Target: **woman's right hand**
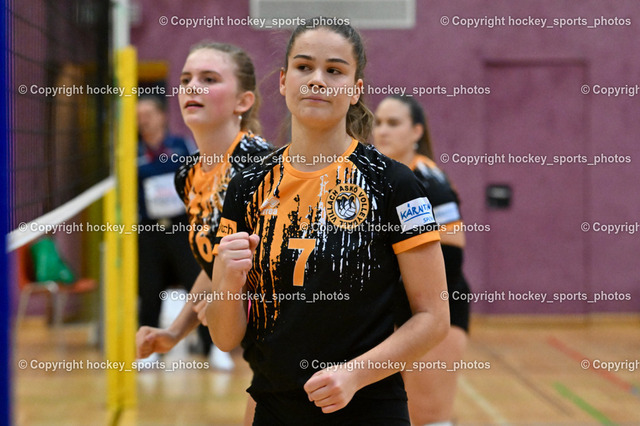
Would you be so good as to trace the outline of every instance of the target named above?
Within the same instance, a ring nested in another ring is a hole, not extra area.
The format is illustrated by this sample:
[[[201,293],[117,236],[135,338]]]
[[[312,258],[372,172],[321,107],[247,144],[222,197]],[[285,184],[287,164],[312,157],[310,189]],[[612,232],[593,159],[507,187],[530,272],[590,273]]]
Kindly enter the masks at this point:
[[[245,232],[241,232],[223,237],[218,246],[218,253],[216,257],[216,264],[220,264],[223,278],[219,291],[225,292],[228,291],[236,293],[241,291],[246,282],[247,274],[251,268],[253,263],[253,256],[260,239],[259,235],[250,235]]]
[[[172,349],[179,341],[178,337],[171,331],[164,329],[146,326],[142,326],[136,333],[136,357],[139,359],[143,359],[148,357],[154,353],[166,353]]]

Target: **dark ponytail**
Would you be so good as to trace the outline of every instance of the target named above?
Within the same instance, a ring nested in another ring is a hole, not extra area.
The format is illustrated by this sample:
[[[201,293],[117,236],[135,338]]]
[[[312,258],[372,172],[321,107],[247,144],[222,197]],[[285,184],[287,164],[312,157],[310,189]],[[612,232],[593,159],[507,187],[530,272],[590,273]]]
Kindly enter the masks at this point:
[[[358,101],[355,105],[351,105],[348,110],[346,119],[347,133],[352,137],[360,141],[365,142],[368,140],[375,122],[375,116],[364,103],[361,95]]]

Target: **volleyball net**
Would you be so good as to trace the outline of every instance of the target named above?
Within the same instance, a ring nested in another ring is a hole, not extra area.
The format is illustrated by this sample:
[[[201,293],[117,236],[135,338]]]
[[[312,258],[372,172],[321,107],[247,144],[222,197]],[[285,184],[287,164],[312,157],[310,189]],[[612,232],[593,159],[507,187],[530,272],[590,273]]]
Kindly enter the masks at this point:
[[[94,275],[98,274],[102,285],[105,357],[112,361],[133,362],[135,329],[137,322],[137,236],[110,232],[84,232],[82,227],[72,226],[82,216],[84,223],[124,224],[129,230],[137,219],[136,152],[136,96],[130,92],[136,84],[136,55],[134,49],[113,35],[121,25],[128,33],[128,2],[124,0],[36,0],[30,1],[2,0],[4,80],[3,114],[6,124],[6,136],[3,147],[5,164],[4,233],[3,249],[8,253],[56,230],[63,230],[64,238],[81,239],[79,256],[92,265]],[[115,415],[125,407],[135,404],[135,375],[107,371],[108,405]],[[2,277],[6,282],[7,295],[1,321],[11,324],[11,293],[16,284],[8,272]],[[0,392],[1,404],[10,406],[11,353],[7,350],[7,377]],[[2,339],[10,349],[11,336],[8,331]],[[11,422],[8,408],[5,420]],[[104,247],[102,255],[98,246]]]
[[[112,119],[112,97],[96,92],[95,88],[108,87],[113,80],[109,49],[110,39],[109,3],[101,0],[79,1],[64,0],[55,2],[39,0],[30,2],[9,1],[7,5],[7,26],[10,30],[8,44],[8,75],[12,94],[9,121],[9,222],[11,230],[8,241],[9,250],[22,246],[75,215],[102,196],[113,183],[110,179],[110,141],[109,124]]]

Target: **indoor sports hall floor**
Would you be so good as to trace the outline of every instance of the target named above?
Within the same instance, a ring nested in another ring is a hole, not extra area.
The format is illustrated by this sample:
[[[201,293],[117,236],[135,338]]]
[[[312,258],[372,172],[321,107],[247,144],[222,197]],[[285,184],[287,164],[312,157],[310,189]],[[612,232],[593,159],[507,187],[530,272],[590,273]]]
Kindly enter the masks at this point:
[[[638,329],[640,318],[636,316],[561,317],[542,319],[538,317],[474,317],[471,338],[464,360],[477,367],[463,371],[456,403],[456,421],[462,425],[487,424],[640,424],[640,373],[637,367],[640,351]],[[105,404],[106,380],[104,370],[88,370],[86,361],[101,361],[100,351],[87,343],[93,329],[84,325],[66,325],[57,330],[47,326],[42,319],[33,316],[18,327],[15,351],[15,420],[17,425],[74,425],[107,424],[109,417]],[[240,352],[233,352],[239,367],[230,373],[194,368],[178,368],[174,371],[148,370],[138,374],[138,407],[122,414],[119,425],[241,425],[247,388],[251,374],[249,368],[240,361]],[[84,361],[83,368],[72,371],[43,372],[33,361]],[[191,357],[175,359],[169,357],[164,360],[168,370],[173,362],[206,361],[205,358]],[[618,371],[601,369],[603,362],[617,362]],[[30,364],[25,370],[17,367],[22,359]]]

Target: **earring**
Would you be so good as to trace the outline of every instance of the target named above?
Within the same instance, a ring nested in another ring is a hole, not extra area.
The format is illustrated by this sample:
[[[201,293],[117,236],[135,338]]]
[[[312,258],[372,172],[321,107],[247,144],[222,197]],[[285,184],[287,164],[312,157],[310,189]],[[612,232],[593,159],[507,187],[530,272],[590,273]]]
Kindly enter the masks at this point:
[[[239,115],[238,117],[241,122],[242,119],[242,115]]]
[[[414,148],[414,149],[416,152],[419,148],[419,144],[417,143],[415,143]]]

